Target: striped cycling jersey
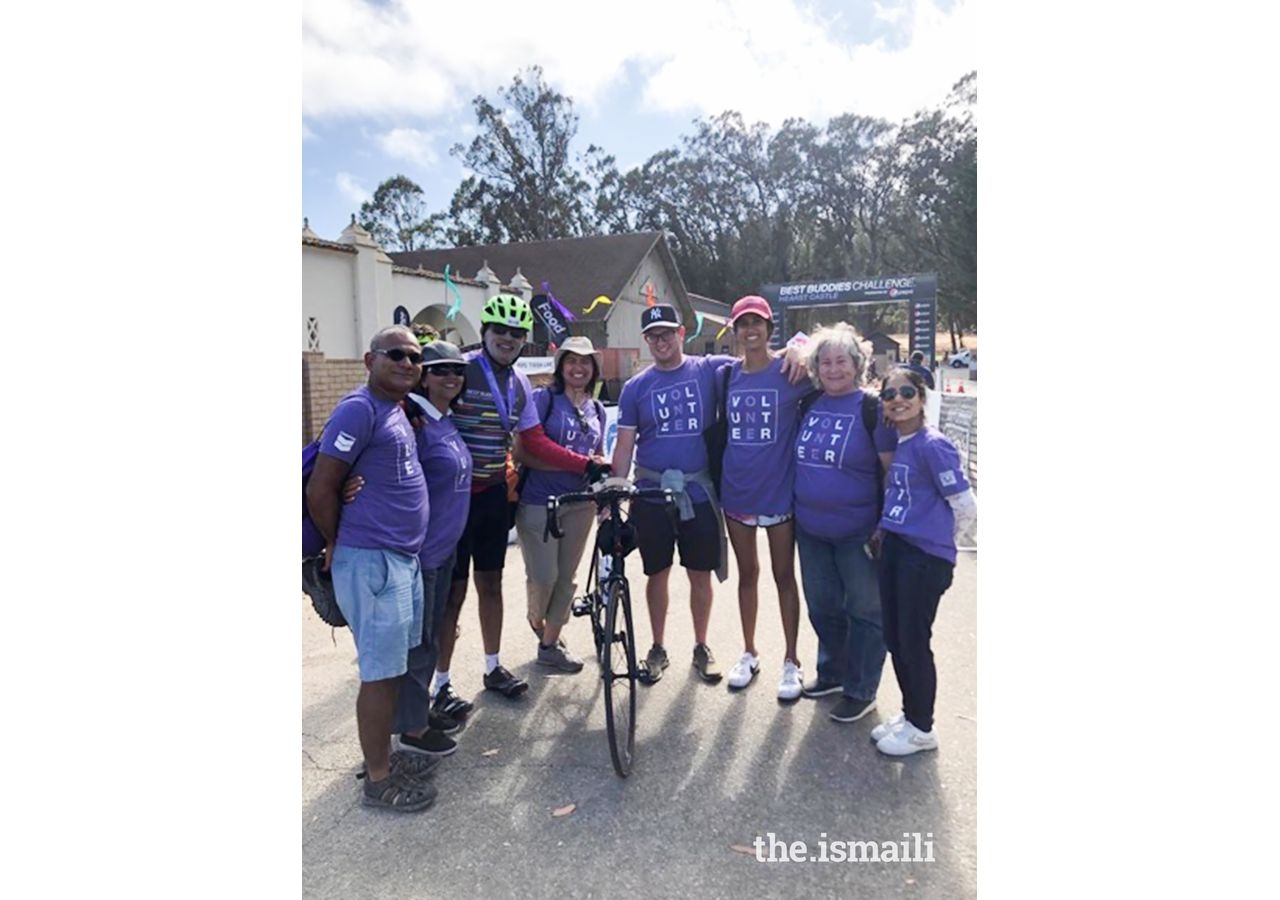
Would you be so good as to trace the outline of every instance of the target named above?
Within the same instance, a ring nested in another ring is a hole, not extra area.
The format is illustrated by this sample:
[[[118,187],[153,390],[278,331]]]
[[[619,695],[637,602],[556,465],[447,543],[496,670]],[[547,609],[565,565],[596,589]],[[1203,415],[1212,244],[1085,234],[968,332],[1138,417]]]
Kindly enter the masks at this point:
[[[501,366],[489,361],[496,383],[504,398],[511,397],[510,380],[514,378],[514,407],[509,414],[509,428],[504,429],[486,374],[480,362],[481,349],[467,353],[464,357],[468,362],[463,391],[459,398],[452,417],[458,431],[471,453],[473,462],[472,492],[478,492],[504,481],[506,458],[514,432],[538,425],[536,414],[529,401],[533,391],[527,376],[510,368]]]

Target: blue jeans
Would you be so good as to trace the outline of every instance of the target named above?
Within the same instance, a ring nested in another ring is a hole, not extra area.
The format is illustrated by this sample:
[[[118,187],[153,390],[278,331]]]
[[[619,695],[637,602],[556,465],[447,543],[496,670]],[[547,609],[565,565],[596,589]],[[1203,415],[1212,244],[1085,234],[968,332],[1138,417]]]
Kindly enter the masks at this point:
[[[801,578],[810,621],[818,637],[817,668],[818,682],[841,685],[844,696],[864,701],[875,699],[886,657],[879,587],[875,563],[863,552],[868,535],[835,542],[813,536],[797,526],[796,532]]]
[[[439,653],[439,637],[442,629],[455,560],[453,556],[438,568],[422,572],[424,604],[422,643],[408,651],[407,670],[399,681],[399,690],[392,731],[396,734],[419,731],[427,726],[430,701],[429,691]]]

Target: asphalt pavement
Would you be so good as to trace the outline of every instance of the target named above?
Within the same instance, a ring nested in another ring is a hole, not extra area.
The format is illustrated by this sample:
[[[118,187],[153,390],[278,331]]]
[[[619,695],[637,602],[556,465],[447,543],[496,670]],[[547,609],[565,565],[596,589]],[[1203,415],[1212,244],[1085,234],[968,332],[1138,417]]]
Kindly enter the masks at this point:
[[[976,895],[977,839],[976,556],[963,552],[935,623],[933,645],[940,678],[935,727],[941,749],[896,761],[879,754],[869,740],[869,730],[901,709],[891,664],[886,662],[876,712],[851,725],[835,723],[826,716],[838,697],[779,704],[775,695],[784,650],[775,592],[764,561],[757,643],[762,659],[761,675],[742,693],[702,683],[690,664],[693,640],[686,579],[674,572],[666,639],[672,665],[658,684],[639,688],[635,767],[629,779],[618,778],[609,760],[602,689],[586,619],[572,618],[563,636],[588,665],[577,675],[552,674],[533,663],[536,641],[524,622],[524,573],[519,547],[512,545],[504,574],[505,616],[502,663],[531,684],[517,702],[482,690],[483,659],[472,586],[451,671],[456,689],[477,702],[455,753],[437,768],[438,800],[423,813],[399,814],[362,807],[354,774],[361,765],[354,714],[358,677],[350,631],[330,632],[302,595],[302,883],[304,896],[321,898],[697,896],[701,898],[831,896],[963,898]],[[726,674],[742,650],[733,566],[728,580],[717,585],[709,641]],[[836,844],[854,841],[895,842],[934,861],[864,862],[865,846],[842,863]],[[628,558],[642,655],[650,638],[638,552]],[[805,841],[804,861],[758,861],[756,838],[769,856],[769,834],[785,845]],[[816,639],[802,611],[800,653],[807,680],[813,673]],[[759,557],[769,559],[762,534]]]

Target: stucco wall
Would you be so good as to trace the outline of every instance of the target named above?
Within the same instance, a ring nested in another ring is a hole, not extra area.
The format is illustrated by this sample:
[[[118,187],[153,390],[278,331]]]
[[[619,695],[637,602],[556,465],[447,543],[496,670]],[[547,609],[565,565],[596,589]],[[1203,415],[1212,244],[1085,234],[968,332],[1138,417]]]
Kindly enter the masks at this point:
[[[302,245],[302,280],[301,350],[309,350],[307,321],[310,316],[318,319],[319,351],[333,356],[352,357],[361,353],[356,332],[353,303],[354,289],[353,273],[356,254],[305,245]]]

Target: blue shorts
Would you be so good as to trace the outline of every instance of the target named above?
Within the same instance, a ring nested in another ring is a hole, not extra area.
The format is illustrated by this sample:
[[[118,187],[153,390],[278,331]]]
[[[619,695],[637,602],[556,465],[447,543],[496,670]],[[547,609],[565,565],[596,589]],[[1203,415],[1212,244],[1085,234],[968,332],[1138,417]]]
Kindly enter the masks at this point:
[[[408,651],[422,641],[424,604],[420,566],[417,558],[392,550],[354,548],[339,544],[335,548],[331,569],[337,602],[351,629],[356,645],[360,678],[363,683],[399,677],[407,671]]]

